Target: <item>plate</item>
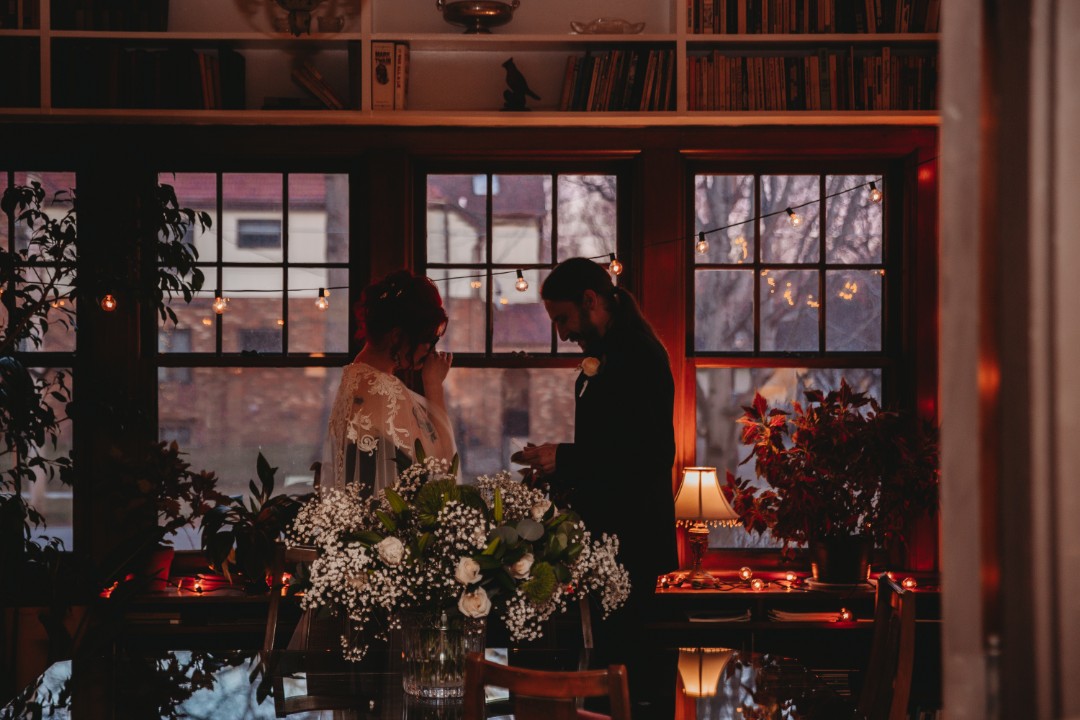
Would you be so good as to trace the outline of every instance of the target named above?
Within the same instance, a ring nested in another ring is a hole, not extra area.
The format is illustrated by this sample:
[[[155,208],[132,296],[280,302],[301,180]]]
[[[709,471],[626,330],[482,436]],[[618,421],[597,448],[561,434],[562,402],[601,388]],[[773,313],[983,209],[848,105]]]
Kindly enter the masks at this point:
[[[570,22],[572,32],[578,34],[639,34],[644,30],[645,22],[634,23],[618,18],[598,18],[588,22],[576,21]]]

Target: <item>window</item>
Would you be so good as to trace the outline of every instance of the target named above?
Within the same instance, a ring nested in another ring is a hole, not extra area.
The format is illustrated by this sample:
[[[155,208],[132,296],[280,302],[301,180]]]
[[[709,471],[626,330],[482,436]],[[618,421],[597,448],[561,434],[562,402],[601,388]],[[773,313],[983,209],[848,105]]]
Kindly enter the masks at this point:
[[[281,224],[279,220],[250,219],[237,219],[237,247],[249,249],[280,248],[281,244]]]
[[[618,252],[618,175],[614,172],[545,172],[529,173],[429,173],[423,176],[426,199],[423,248],[427,274],[438,284],[450,319],[441,347],[455,353],[455,370],[448,378],[447,394],[464,479],[505,469],[509,456],[528,442],[568,442],[573,436],[575,358],[581,352],[576,345],[559,341],[540,299],[540,287],[554,263],[575,256],[593,257],[606,264],[609,254]]]
[[[775,407],[787,408],[808,389],[834,390],[843,376],[853,386],[883,400],[897,366],[899,307],[889,307],[889,282],[899,275],[896,249],[886,241],[884,205],[871,199],[869,183],[884,191],[883,174],[717,174],[702,172],[694,177],[695,247],[688,351],[696,374],[697,437],[696,462],[752,478],[752,463],[738,467],[750,450],[739,443],[737,419],[758,391]],[[714,529],[710,544],[723,547],[774,546],[773,540],[736,530]]]
[[[176,440],[194,468],[214,471],[219,477],[219,490],[231,495],[246,494],[259,451],[278,469],[278,487],[288,478],[291,492],[303,492],[313,479],[312,463],[321,461],[329,407],[347,356],[349,333],[349,180],[347,174],[215,173],[162,174],[160,182],[172,184],[182,205],[212,212],[213,229],[194,236],[206,282],[191,304],[174,303],[179,323],[162,327],[159,337],[158,429],[161,440]],[[244,239],[275,232],[280,242],[256,247]],[[199,538],[193,534],[175,539],[178,548],[196,547]],[[324,310],[315,306],[322,289],[330,305]],[[222,298],[223,312],[215,312],[215,298]]]
[[[0,495],[17,493],[44,517],[45,524],[31,530],[34,538],[59,538],[67,550],[73,550],[72,490],[60,481],[56,461],[64,462],[69,458],[72,445],[72,429],[67,412],[67,399],[72,397],[74,386],[71,369],[75,362],[75,301],[71,294],[75,286],[75,249],[71,246],[58,256],[54,245],[48,249],[40,243],[40,235],[24,223],[17,223],[16,215],[0,214],[0,253],[3,257],[3,282],[0,286],[0,356],[14,355],[27,370],[34,397],[40,399],[40,407],[52,413],[57,420],[55,442],[50,434],[33,452],[26,467],[31,477],[22,476],[17,479],[6,471],[13,469],[17,454],[7,443],[0,444],[0,464],[4,469]],[[68,172],[14,172],[0,170],[0,193],[10,187],[40,184],[45,194],[39,209],[53,221],[62,222],[74,208],[75,174]],[[43,307],[45,323],[24,325],[22,311],[29,305]],[[35,228],[41,228],[41,221],[34,221]]]

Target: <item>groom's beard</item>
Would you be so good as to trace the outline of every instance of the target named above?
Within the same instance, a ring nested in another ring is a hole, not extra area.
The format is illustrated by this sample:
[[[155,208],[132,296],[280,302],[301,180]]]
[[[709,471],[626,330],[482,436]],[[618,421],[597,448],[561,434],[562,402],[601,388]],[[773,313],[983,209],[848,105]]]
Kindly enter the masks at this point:
[[[599,356],[600,352],[601,339],[601,335],[597,326],[591,322],[583,309],[579,309],[579,331],[571,334],[569,339],[578,343],[582,348],[585,354]]]

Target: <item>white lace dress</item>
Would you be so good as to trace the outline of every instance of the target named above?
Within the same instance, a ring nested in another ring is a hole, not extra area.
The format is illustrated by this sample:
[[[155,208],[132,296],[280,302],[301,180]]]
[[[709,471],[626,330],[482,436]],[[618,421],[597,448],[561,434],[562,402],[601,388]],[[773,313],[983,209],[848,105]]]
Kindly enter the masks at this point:
[[[442,408],[430,406],[424,397],[412,391],[399,379],[361,362],[355,362],[344,368],[340,385],[331,410],[328,428],[329,455],[331,462],[323,481],[329,486],[341,486],[348,482],[371,482],[374,493],[390,485],[396,478],[395,448],[402,450],[411,458],[415,457],[415,443],[419,439],[427,455],[449,459],[457,452],[448,416]]]

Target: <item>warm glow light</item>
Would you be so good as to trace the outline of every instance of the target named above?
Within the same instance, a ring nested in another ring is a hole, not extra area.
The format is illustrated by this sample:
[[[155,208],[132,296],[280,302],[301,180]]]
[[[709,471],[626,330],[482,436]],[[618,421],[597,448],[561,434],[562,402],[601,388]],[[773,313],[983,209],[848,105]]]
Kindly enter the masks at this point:
[[[498,302],[502,305],[506,305],[510,302],[509,301],[506,297],[500,297]]]
[[[792,571],[788,571],[785,575],[785,580],[789,582],[795,582],[797,579],[797,574]]]
[[[520,292],[524,292],[528,289],[529,285],[527,281],[523,276],[523,272],[520,268],[517,271],[517,279],[515,282],[515,288]]]
[[[852,621],[854,617],[852,612],[846,608],[841,608],[841,609],[838,615],[837,620],[843,622]]]
[[[704,255],[708,252],[709,244],[705,237],[705,232],[699,232],[698,236],[698,240],[695,246],[696,252],[701,255]]]
[[[753,575],[753,570],[749,567],[745,566],[740,568],[739,572],[739,576],[742,580],[746,581],[751,579]]]
[[[916,588],[917,584],[916,580],[912,577],[909,576],[904,578],[901,584],[903,588],[908,590],[912,590]]]
[[[719,648],[680,648],[677,667],[684,694],[689,697],[711,697],[716,695],[726,666],[735,653],[733,649]]]
[[[283,319],[278,319],[277,318],[276,323],[278,326],[284,326],[285,324],[285,320]]]
[[[609,272],[615,275],[621,275],[623,271],[623,265],[616,257],[614,253],[610,253],[610,257]]]
[[[869,191],[868,196],[871,202],[876,203],[881,203],[883,198],[883,194],[881,190],[877,188],[875,182],[871,181],[869,185]]]
[[[212,308],[216,314],[220,315],[224,313],[227,307],[228,299],[222,296],[217,296],[212,304]]]
[[[201,579],[197,579],[194,583],[193,588],[194,592],[199,593],[199,594],[203,593],[203,587]]]
[[[755,578],[751,580],[750,586],[752,590],[757,591],[762,591],[765,587],[765,582],[760,578]]]
[[[748,258],[748,244],[746,238],[742,235],[740,235],[732,241],[733,248],[742,255],[737,261],[740,263]]]
[[[480,289],[482,286],[482,281],[478,279],[474,279],[470,281],[470,287],[473,289]]]
[[[116,298],[111,294],[107,294],[102,297],[100,303],[101,309],[107,312],[111,312],[115,310],[118,304]]]
[[[790,207],[786,207],[785,211],[788,215],[789,221],[792,226],[796,228],[801,226],[803,220],[801,216],[794,212],[794,210]]]
[[[327,300],[325,288],[319,288],[319,295],[315,302],[315,306],[321,311],[326,311],[329,307],[329,301]]]
[[[213,322],[214,321],[210,318],[202,318],[202,324],[205,326],[211,326]]]

